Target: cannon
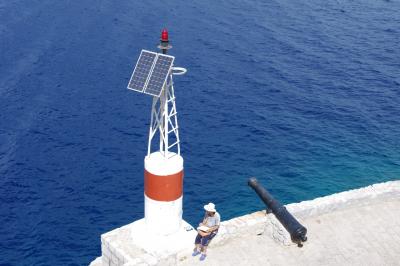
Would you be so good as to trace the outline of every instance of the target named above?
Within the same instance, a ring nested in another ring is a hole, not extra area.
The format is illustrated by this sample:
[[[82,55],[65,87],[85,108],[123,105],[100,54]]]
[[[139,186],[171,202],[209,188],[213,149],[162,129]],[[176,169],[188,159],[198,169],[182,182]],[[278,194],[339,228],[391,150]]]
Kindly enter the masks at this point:
[[[267,208],[267,213],[271,211],[288,232],[291,236],[291,240],[299,246],[297,247],[303,247],[303,242],[307,241],[307,229],[296,220],[287,210],[284,206],[275,199],[272,196],[258,181],[255,177],[248,179],[248,185],[255,190],[258,195],[265,204]]]

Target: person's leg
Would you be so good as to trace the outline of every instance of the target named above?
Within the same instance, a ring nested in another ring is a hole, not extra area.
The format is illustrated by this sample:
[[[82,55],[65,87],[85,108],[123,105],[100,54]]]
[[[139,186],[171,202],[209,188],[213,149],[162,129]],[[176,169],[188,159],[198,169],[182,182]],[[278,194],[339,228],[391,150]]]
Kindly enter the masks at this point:
[[[194,252],[198,251],[196,252],[200,252],[202,247],[201,246],[200,244],[195,244],[195,246],[193,250]]]
[[[202,249],[201,253],[206,255],[207,251],[207,247],[209,246],[203,246]]]
[[[204,244],[206,242],[204,242],[207,237],[209,237],[209,235],[203,232],[199,231],[195,241],[196,245],[194,252],[197,250],[197,251],[201,252],[203,250]]]
[[[201,250],[202,254],[206,254],[208,244],[210,240],[210,235],[206,236],[201,239],[201,244],[202,248]]]
[[[206,236],[201,239],[201,253],[200,260],[202,261],[206,258],[207,254],[206,255],[207,250],[208,242],[209,244],[210,235]]]
[[[200,234],[197,234],[196,238],[195,239],[195,249],[199,250],[201,241],[202,238]]]
[[[202,238],[201,241],[202,248],[201,251],[201,255],[200,260],[204,260],[206,258],[207,254],[207,248],[211,240],[215,237],[216,233],[213,233],[207,236]]]
[[[207,246],[202,246],[200,260],[201,261],[205,260],[207,255],[206,253],[207,251]]]
[[[200,254],[201,250],[201,239],[202,239],[201,235],[198,234],[196,237],[195,242],[195,246],[193,250],[193,254],[191,255],[195,256],[199,254]]]

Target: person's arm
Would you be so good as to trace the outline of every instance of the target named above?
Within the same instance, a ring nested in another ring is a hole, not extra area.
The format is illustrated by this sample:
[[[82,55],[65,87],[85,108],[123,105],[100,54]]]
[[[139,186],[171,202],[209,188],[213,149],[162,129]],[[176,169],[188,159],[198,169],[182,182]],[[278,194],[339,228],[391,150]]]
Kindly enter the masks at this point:
[[[211,226],[208,230],[209,233],[210,231],[210,233],[218,229],[219,228],[219,224],[217,225],[216,225],[212,227]]]
[[[203,226],[206,228],[197,229],[198,234],[202,236],[203,237],[208,235],[212,233],[209,231],[209,227],[207,226]]]
[[[211,232],[206,232],[199,230],[198,231],[198,232],[202,237],[207,236],[211,234]]]
[[[220,218],[219,214],[215,214],[219,216],[216,217],[216,224],[209,229],[208,232],[210,232],[210,233],[218,229],[220,225]]]

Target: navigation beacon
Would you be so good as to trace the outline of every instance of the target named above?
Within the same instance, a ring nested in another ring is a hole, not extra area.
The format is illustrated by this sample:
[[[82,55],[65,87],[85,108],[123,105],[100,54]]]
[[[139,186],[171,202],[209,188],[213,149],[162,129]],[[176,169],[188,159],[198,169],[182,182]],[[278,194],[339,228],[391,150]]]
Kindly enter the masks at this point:
[[[182,222],[182,216],[183,180],[184,172],[183,159],[180,152],[180,145],[179,130],[173,80],[173,75],[182,75],[186,73],[186,68],[174,67],[174,56],[167,55],[167,51],[173,47],[169,44],[168,31],[164,29],[161,35],[160,45],[157,47],[162,50],[162,54],[146,50],[142,50],[131,77],[128,85],[128,89],[132,90],[152,96],[152,103],[151,118],[148,141],[148,150],[144,160],[144,173],[145,221],[147,229],[157,234],[164,235],[168,235],[176,232],[181,228]],[[156,144],[158,138],[159,145]]]

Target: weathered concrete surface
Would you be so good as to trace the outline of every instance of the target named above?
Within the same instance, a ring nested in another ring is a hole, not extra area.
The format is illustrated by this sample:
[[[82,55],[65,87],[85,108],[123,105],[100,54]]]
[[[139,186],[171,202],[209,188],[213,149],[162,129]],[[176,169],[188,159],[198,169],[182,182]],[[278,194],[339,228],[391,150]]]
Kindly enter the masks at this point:
[[[169,256],[163,256],[146,252],[131,241],[136,235],[131,233],[128,225],[102,235],[102,241],[103,255],[91,263],[92,266],[113,265],[119,266],[148,265],[284,265],[400,265],[400,181],[392,181],[327,196],[308,201],[286,205],[287,209],[308,229],[308,240],[303,247],[299,248],[289,241],[289,236],[272,214],[266,215],[264,210],[222,222],[219,232],[211,244],[206,261],[199,263],[198,256],[194,258],[190,256],[192,245],[176,253]],[[113,254],[106,254],[110,249]]]
[[[200,262],[197,257],[188,257],[178,265],[259,265],[400,265],[400,197],[379,197],[368,200],[359,207],[349,206],[323,214],[300,219],[299,221],[308,228],[308,240],[301,249],[294,245],[287,246],[279,244],[268,235],[244,234],[234,239],[230,239],[222,245],[210,247],[206,261]]]

